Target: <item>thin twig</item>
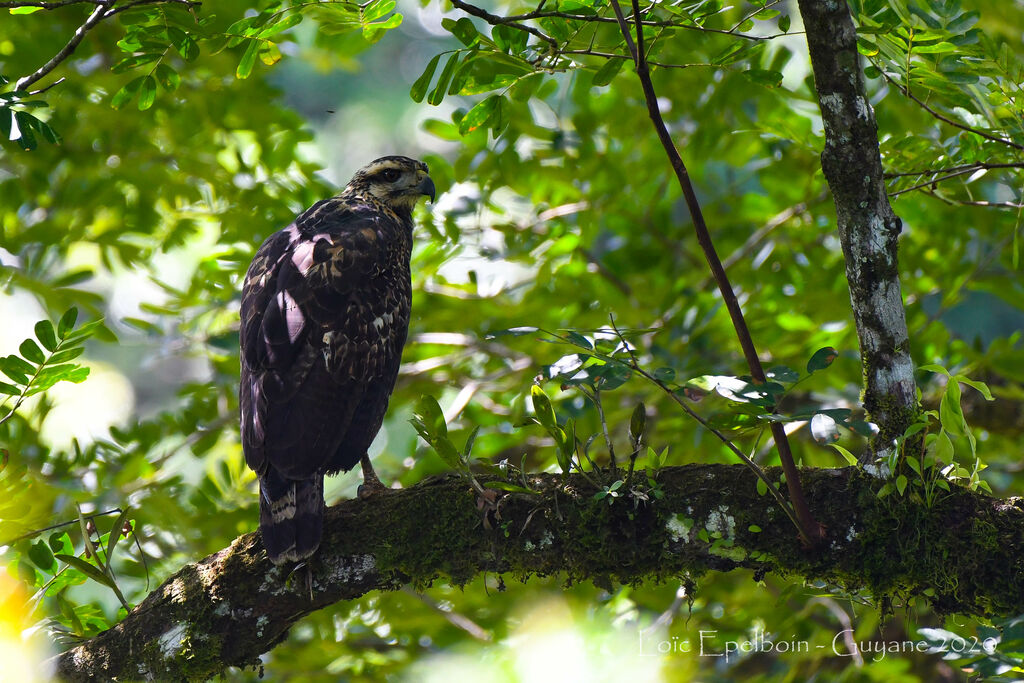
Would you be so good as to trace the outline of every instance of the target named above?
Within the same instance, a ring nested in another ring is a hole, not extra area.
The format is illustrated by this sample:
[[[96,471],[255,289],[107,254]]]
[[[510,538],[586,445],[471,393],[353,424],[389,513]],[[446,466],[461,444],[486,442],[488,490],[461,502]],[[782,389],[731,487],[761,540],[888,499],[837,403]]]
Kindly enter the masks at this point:
[[[608,427],[600,396],[600,390],[595,386],[593,393],[590,393],[583,389],[585,395],[593,402],[597,409],[602,428],[603,436],[605,440],[609,453],[610,462],[613,470],[618,468],[613,444]]]
[[[934,110],[915,95],[907,88],[896,81],[882,68],[876,66],[884,78],[906,96],[917,104],[931,116],[955,128],[976,134],[986,139],[1020,150],[1024,150],[1024,145],[1012,141],[960,123]]]
[[[734,265],[767,237],[772,232],[796,216],[802,214],[811,206],[824,201],[828,195],[828,191],[824,191],[809,201],[801,202],[786,209],[771,217],[748,237],[746,241],[723,260],[723,268],[728,269]],[[710,275],[694,287],[695,291],[703,291],[709,283]]]
[[[558,51],[560,55],[582,55],[599,57],[607,59],[619,59],[632,61],[632,56],[598,51],[591,49],[563,49]],[[649,65],[661,68],[678,69],[683,69],[695,67],[708,67],[721,68],[721,66],[708,63],[697,63],[679,64],[648,61]]]
[[[755,383],[765,384],[767,380],[745,321],[741,308],[715,249],[686,167],[670,135],[662,117],[646,60],[638,0],[632,0],[636,37],[635,43],[617,0],[612,0],[611,5],[618,21],[621,32],[636,66],[636,72],[642,86],[649,114],[658,136],[674,170],[692,218],[697,238],[721,293]],[[779,454],[796,517],[795,522],[798,530],[805,543],[812,545],[823,537],[823,530],[811,514],[804,497],[797,470],[784,429],[780,423],[772,422],[771,429]],[[742,451],[735,449],[743,461],[757,467]]]
[[[745,15],[730,29],[729,28],[728,33],[733,34],[747,21],[754,17],[758,13],[775,5],[779,4],[783,0],[773,0],[772,2],[766,3],[761,6],[757,6]]]
[[[967,168],[950,173],[940,177],[936,178],[893,192],[888,193],[888,197],[895,197],[921,188],[928,187],[937,183],[971,173],[976,169],[973,168]]]
[[[684,399],[662,382],[639,367],[633,367],[635,371],[656,385],[664,392],[692,418],[715,436],[745,463],[767,486],[768,491],[776,500],[785,513],[799,530],[800,524],[797,514],[781,494],[764,470],[722,433],[714,427],[685,403]],[[787,485],[790,480],[787,476]]]
[[[59,523],[38,529],[35,529],[19,536],[6,540],[0,542],[0,546],[9,546],[19,541],[36,536],[44,532],[79,523],[78,517],[77,519]],[[116,513],[121,514],[122,508],[115,508],[114,509],[83,515],[85,519],[91,519]]]
[[[507,25],[526,32],[549,44],[553,50],[557,50],[558,44],[556,40],[533,27],[522,25],[511,19],[490,13],[483,9],[467,3],[462,0],[451,0],[453,6],[473,16],[480,18],[492,25]]]
[[[735,28],[731,29],[717,29],[698,25],[678,23],[670,20],[640,20],[642,25],[648,27],[674,28],[712,33],[717,33],[753,41],[765,41],[788,35],[799,35],[799,32],[783,33],[761,36],[736,32]],[[535,11],[530,13],[501,17],[506,22],[517,23],[542,18],[559,18],[574,21],[593,23],[617,23],[617,18],[598,15],[581,15],[558,11]],[[632,17],[627,18],[632,21]]]
[[[665,393],[690,416],[715,436],[728,448],[732,451],[766,484],[768,489],[787,515],[800,530],[799,521],[792,508],[775,487],[774,483],[770,480],[764,470],[740,449],[727,437],[696,412],[674,391],[663,382],[647,372],[639,365],[638,359],[612,318],[611,327],[630,356],[630,362],[627,366],[661,389]]]
[[[36,7],[49,10],[77,4],[100,4],[101,0],[66,0],[50,1],[28,0],[4,0],[0,2],[0,8],[11,8]]]
[[[14,90],[22,90],[50,73],[73,53],[84,38],[86,34],[103,20],[125,11],[142,5],[168,3],[181,4],[191,7],[199,6],[199,2],[195,0],[136,0],[114,7],[115,0],[68,0],[57,2],[23,2],[17,0],[13,2],[0,2],[0,7],[15,7],[28,6],[52,9],[75,4],[96,4],[95,8],[86,20],[75,32],[67,44],[48,61],[34,72],[18,80]],[[43,92],[53,85],[38,91]]]
[[[467,617],[459,613],[444,608],[441,604],[427,596],[407,586],[402,589],[404,592],[417,598],[429,607],[437,612],[442,616],[450,623],[468,634],[472,637],[483,642],[488,642],[492,639],[490,633]]]
[[[1024,162],[995,163],[985,162],[976,162],[972,163],[944,168],[929,169],[910,171],[884,173],[884,177],[888,179],[895,178],[950,173],[968,169],[973,170],[1014,169],[1024,169]]]
[[[623,294],[627,297],[632,297],[632,290],[628,284],[612,271],[600,260],[596,254],[584,247],[579,247],[579,252],[597,269],[598,273]]]
[[[988,208],[998,208],[1019,210],[1024,209],[1024,203],[1004,202],[993,202],[982,200],[968,200],[954,199],[942,196],[936,192],[927,190],[923,193],[931,197],[939,200],[949,205],[955,205],[974,206]]]
[[[16,82],[15,90],[23,90],[49,73],[72,54],[84,38],[87,32],[97,25],[106,15],[108,8],[112,5],[114,0],[99,0],[95,8],[83,24],[77,29],[72,37],[64,47],[45,64],[30,75],[21,78]]]

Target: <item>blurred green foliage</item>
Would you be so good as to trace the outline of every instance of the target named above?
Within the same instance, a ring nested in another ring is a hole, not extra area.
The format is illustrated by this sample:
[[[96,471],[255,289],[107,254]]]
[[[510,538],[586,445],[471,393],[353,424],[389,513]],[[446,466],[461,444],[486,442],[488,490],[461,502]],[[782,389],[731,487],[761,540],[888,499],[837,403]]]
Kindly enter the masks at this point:
[[[494,26],[440,2],[396,7],[394,0],[347,3],[226,0],[197,7],[171,1],[133,7],[96,24],[69,59],[39,81],[20,88],[17,81],[51,59],[95,8],[91,3],[13,14],[0,23],[0,306],[28,297],[39,305],[36,345],[0,350],[9,402],[1,412],[0,538],[7,570],[32,596],[28,607],[60,646],[96,634],[124,614],[111,584],[133,605],[167,574],[257,527],[256,490],[236,435],[237,311],[241,275],[260,241],[335,188],[317,170],[352,170],[370,159],[352,157],[353,141],[389,128],[369,148],[423,157],[444,198],[418,217],[411,338],[375,459],[382,476],[406,486],[447,468],[407,423],[420,396],[434,395],[430,428],[459,445],[481,430],[457,461],[476,460],[515,470],[565,469],[569,429],[599,465],[609,458],[598,409],[583,390],[599,376],[611,444],[640,453],[637,466],[736,460],[654,386],[626,372],[580,375],[618,345],[608,320],[623,329],[645,367],[700,401],[695,408],[760,463],[774,464],[761,407],[728,387],[746,372],[731,326],[704,264],[607,1],[559,0],[531,21]],[[988,383],[997,402],[963,400],[969,431],[952,435],[950,459],[975,468],[974,445],[995,495],[1022,490],[1019,449],[1024,395],[1020,253],[1024,114],[1020,3],[978,2],[968,12],[955,0],[858,0],[852,3],[895,209],[902,219],[900,270],[915,361]],[[831,443],[857,454],[870,433],[859,405],[860,369],[834,215],[819,164],[822,129],[796,8],[781,2],[641,2],[655,87],[762,356],[782,384],[796,458],[805,466],[843,466]],[[425,597],[404,591],[376,594],[311,615],[265,661],[274,679],[318,680],[489,676],[501,680],[531,680],[529,658],[561,657],[604,676],[624,662],[651,679],[925,681],[958,676],[938,655],[836,656],[833,638],[849,627],[856,642],[917,640],[917,626],[942,627],[943,617],[911,603],[883,622],[867,596],[734,571],[673,585],[605,590],[548,577],[507,583],[489,574],[459,590],[440,581]],[[15,357],[40,366],[69,329],[61,315],[76,306],[93,338],[66,379],[81,380],[92,363],[128,376],[139,400],[129,420],[65,444],[46,436],[58,400],[50,389],[12,409],[29,378]],[[812,644],[808,651],[705,658],[675,646],[698,643],[706,631],[719,643],[749,641],[759,633]],[[949,392],[943,372],[920,373],[925,406],[936,407]],[[486,8],[505,17],[533,12],[536,6],[512,0]],[[807,425],[815,414],[830,418],[818,440]],[[352,475],[333,485],[332,496],[352,494]],[[540,618],[549,611],[565,616],[556,627]],[[232,671],[229,680],[254,680],[256,673]]]

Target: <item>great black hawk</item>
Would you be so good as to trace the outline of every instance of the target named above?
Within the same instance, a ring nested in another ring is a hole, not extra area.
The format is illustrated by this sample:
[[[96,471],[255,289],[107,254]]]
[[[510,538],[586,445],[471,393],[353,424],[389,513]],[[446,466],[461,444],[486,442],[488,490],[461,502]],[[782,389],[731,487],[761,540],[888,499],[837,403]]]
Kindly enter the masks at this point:
[[[240,312],[241,376],[240,388],[241,436],[246,463],[258,476],[260,488],[260,526],[267,555],[276,564],[300,561],[317,551],[321,538],[324,507],[323,476],[349,470],[362,463],[365,487],[381,488],[366,452],[381,426],[396,379],[409,324],[411,296],[410,259],[413,226],[412,210],[421,195],[434,199],[435,188],[425,163],[399,155],[379,158],[357,172],[340,195],[316,203],[285,228],[267,238],[254,256],[244,282]]]

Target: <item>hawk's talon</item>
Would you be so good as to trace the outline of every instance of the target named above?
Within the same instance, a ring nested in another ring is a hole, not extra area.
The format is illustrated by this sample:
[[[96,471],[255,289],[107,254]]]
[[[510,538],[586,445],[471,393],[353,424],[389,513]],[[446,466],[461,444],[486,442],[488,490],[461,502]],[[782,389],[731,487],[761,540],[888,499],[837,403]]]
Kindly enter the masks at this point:
[[[364,481],[357,489],[357,497],[361,500],[366,500],[389,490],[380,480],[373,469],[368,456],[364,455],[361,460]]]
[[[357,497],[361,500],[367,500],[375,496],[391,490],[378,480],[372,482],[364,481],[364,483],[359,485],[357,489]]]

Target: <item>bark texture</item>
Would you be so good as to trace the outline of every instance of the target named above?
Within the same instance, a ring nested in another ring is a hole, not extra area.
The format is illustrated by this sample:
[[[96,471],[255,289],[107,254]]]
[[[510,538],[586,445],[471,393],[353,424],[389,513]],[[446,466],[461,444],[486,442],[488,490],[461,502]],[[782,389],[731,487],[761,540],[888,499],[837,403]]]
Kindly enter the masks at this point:
[[[663,469],[656,477],[663,498],[651,498],[645,475],[638,473],[621,498],[594,500],[594,488],[579,476],[536,475],[529,480],[534,493],[508,493],[483,511],[466,480],[455,477],[362,501],[347,501],[328,509],[323,546],[312,563],[308,582],[302,569],[292,573],[269,563],[257,533],[244,534],[223,550],[171,575],[118,625],[56,658],[61,680],[205,680],[229,666],[258,666],[258,657],[282,640],[292,624],[316,609],[375,590],[392,590],[408,583],[422,589],[437,579],[463,584],[482,571],[509,573],[513,578],[556,574],[605,586],[672,579],[694,582],[705,572],[749,568],[758,576],[773,571],[871,593],[875,599],[921,597],[942,611],[975,614],[1016,614],[1024,610],[1024,499],[1000,501],[957,488],[929,510],[905,497],[876,498],[878,481],[852,468],[800,472],[812,512],[829,530],[823,545],[810,552],[799,542],[794,526],[768,496],[757,495],[755,475],[741,465],[693,465]]]
[[[856,32],[846,0],[799,0],[799,9],[804,22],[825,134],[825,146],[821,156],[823,170],[833,195],[864,372],[864,407],[880,429],[874,450],[880,455],[890,448],[892,440],[904,432],[918,412],[915,383],[897,264],[897,242],[902,223],[890,206],[883,177],[874,112],[868,100],[856,42]]]

